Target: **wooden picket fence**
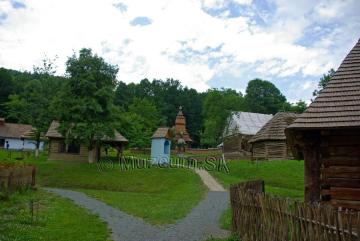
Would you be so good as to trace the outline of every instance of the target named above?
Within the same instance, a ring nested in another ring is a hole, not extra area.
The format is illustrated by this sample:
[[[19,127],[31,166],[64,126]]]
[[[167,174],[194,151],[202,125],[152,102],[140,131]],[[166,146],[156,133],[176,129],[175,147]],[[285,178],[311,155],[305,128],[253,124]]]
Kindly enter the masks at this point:
[[[4,193],[5,191],[6,193],[28,188],[32,186],[35,186],[36,167],[32,165],[16,165],[4,164],[0,164],[0,192]]]
[[[340,209],[334,209],[334,207],[317,204],[309,204],[293,200],[273,197],[264,194],[264,182],[253,182],[249,184],[242,184],[232,185],[230,189],[230,194],[232,210],[232,231],[243,241],[360,241],[360,212]]]

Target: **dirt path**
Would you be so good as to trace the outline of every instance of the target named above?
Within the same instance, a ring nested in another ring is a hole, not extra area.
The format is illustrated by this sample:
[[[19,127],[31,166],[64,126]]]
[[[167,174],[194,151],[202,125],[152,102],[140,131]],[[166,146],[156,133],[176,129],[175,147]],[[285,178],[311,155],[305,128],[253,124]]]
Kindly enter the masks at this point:
[[[202,169],[200,169],[196,168],[195,171],[201,178],[204,184],[208,187],[210,191],[220,192],[224,192],[226,191],[222,186],[222,185],[218,183],[216,179],[209,174],[206,170]]]

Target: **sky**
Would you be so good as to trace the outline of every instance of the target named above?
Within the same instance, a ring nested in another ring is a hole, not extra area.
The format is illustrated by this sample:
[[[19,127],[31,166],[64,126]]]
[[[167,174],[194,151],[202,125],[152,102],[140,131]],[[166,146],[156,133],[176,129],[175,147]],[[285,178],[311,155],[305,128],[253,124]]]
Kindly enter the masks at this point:
[[[180,80],[183,85],[205,92],[208,88],[232,88],[244,93],[248,82],[253,79],[258,78],[269,80],[277,86],[290,102],[295,102],[301,99],[309,102],[321,76],[331,68],[337,68],[346,55],[360,38],[360,0],[304,0],[300,1],[278,0],[43,0],[0,0],[0,67],[30,71],[45,58],[56,59],[57,74],[62,75],[65,71],[65,63],[68,57],[79,51],[83,47],[90,48],[108,62],[119,67],[118,79],[127,83],[138,82],[142,79],[161,79],[172,78]]]

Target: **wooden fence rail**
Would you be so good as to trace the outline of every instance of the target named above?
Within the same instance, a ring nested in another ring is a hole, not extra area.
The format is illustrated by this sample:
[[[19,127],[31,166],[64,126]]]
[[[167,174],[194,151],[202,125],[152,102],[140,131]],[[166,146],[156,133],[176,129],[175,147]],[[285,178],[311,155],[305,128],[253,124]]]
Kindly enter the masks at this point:
[[[8,165],[0,165],[0,192],[9,192],[16,191],[18,190],[27,188],[31,186],[35,186],[36,167],[31,165],[10,165],[6,164]]]
[[[230,191],[232,211],[232,228],[234,233],[237,234],[242,241],[360,241],[360,212],[340,209],[334,210],[335,207],[316,204],[310,204],[288,199],[270,197],[263,192],[264,188],[260,182],[253,182],[249,184],[240,184],[231,186]]]

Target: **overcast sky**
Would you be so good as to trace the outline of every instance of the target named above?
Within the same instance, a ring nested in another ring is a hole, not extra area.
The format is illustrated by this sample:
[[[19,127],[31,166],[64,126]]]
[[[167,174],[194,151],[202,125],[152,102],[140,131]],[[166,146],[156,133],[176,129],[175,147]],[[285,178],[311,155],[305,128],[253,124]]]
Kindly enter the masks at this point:
[[[329,1],[325,0],[316,1],[312,0],[295,1],[285,0],[90,0],[32,0],[18,1],[0,0],[0,66],[20,70],[32,70],[34,64],[38,65],[45,55],[50,58],[57,56],[58,75],[64,73],[64,64],[68,56],[84,47],[89,47],[112,64],[117,64],[120,68],[118,79],[127,82],[138,82],[144,78],[175,78],[180,80],[183,85],[202,91],[212,87],[224,87],[231,88],[244,92],[248,81],[255,78],[262,78],[273,82],[286,96],[289,101],[309,100],[319,78],[331,68],[337,68],[343,59],[360,37],[360,0]]]

